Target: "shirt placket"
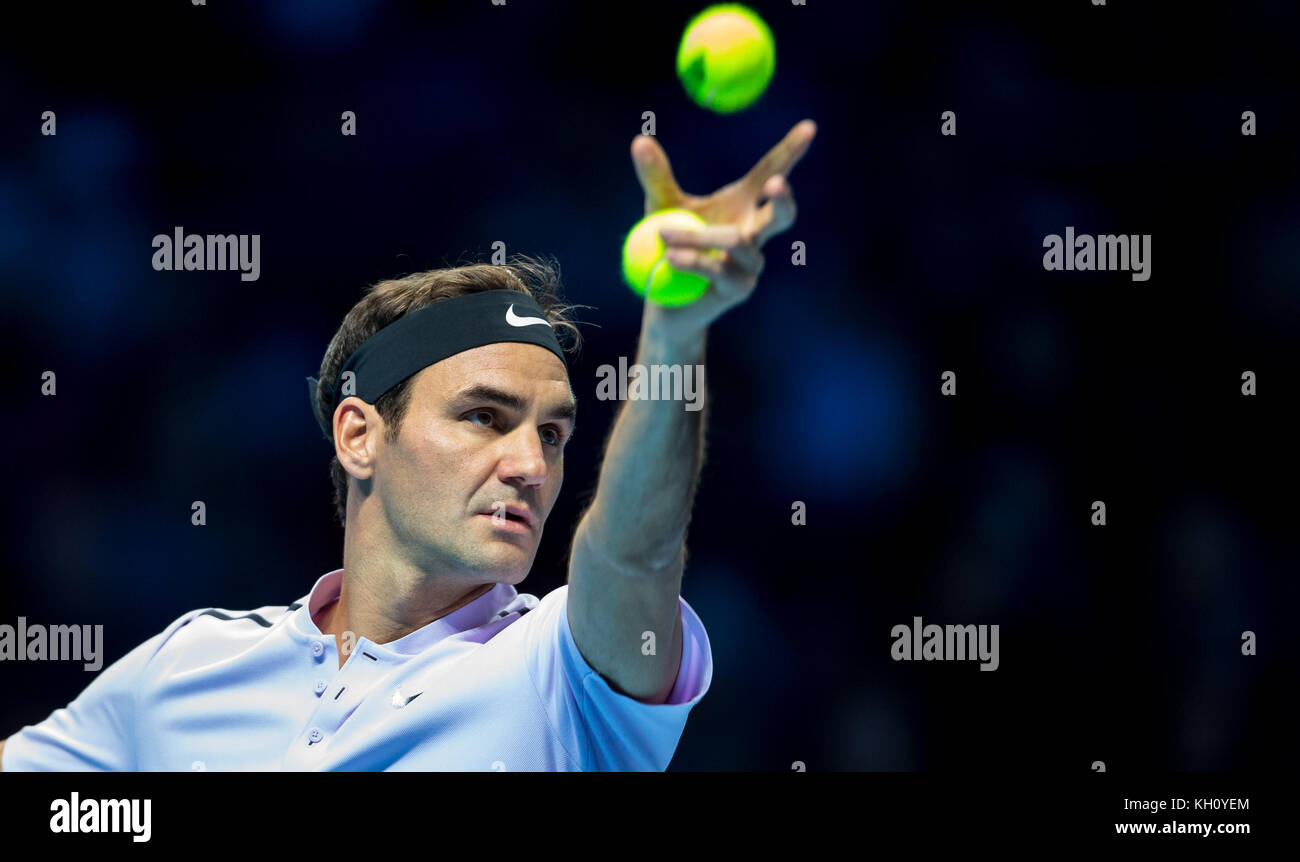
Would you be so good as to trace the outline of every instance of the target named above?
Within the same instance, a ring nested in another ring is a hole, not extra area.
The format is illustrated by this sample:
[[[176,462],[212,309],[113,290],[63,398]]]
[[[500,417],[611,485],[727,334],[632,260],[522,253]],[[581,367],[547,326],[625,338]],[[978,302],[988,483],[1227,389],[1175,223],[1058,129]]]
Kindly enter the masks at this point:
[[[308,656],[313,666],[311,696],[317,699],[316,707],[293,742],[284,762],[286,770],[313,770],[322,768],[330,741],[376,683],[393,665],[393,658],[378,650],[365,638],[359,640],[342,668],[337,668],[338,658],[337,648],[331,637],[312,638],[307,647]]]

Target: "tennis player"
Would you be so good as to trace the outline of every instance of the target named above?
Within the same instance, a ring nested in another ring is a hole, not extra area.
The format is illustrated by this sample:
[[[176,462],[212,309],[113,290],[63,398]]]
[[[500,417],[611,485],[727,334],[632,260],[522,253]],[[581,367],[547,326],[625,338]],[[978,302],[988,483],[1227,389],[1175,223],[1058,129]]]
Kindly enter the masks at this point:
[[[713,660],[704,626],[680,594],[689,516],[702,465],[706,414],[670,400],[629,400],[622,405],[607,443],[595,495],[573,532],[567,583],[539,599],[514,589],[528,574],[563,479],[565,447],[575,431],[577,405],[559,332],[578,339],[553,268],[517,257],[512,264],[451,267],[378,283],[347,314],[309,388],[316,419],[333,448],[334,503],[344,529],[343,568],[324,574],[298,602],[245,612],[209,608],[190,611],[100,673],[66,708],[0,742],[2,770],[665,770],[691,711],[710,687]],[[704,198],[680,190],[661,146],[650,136],[637,136],[630,149],[649,212],[686,207],[704,218],[706,228],[663,233],[672,266],[710,278],[706,295],[687,307],[645,305],[636,362],[643,365],[703,365],[708,326],[752,294],[764,262],[760,247],[795,222],[795,202],[785,177],[810,146],[816,125],[803,120],[742,179]]]

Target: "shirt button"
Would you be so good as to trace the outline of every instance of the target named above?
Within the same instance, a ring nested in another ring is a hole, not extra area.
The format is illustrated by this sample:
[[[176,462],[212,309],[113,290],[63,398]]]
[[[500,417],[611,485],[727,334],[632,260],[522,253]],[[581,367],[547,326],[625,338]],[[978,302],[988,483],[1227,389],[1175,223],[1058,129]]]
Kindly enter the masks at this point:
[[[323,737],[323,732],[318,728],[314,727],[310,729],[308,736],[309,744],[313,744],[319,742]]]
[[[322,643],[318,641],[313,641],[311,647],[311,652],[314,657],[319,658],[323,656],[325,649]]]
[[[314,690],[315,694],[319,696],[326,690],[327,684],[325,680],[319,680],[315,683]]]

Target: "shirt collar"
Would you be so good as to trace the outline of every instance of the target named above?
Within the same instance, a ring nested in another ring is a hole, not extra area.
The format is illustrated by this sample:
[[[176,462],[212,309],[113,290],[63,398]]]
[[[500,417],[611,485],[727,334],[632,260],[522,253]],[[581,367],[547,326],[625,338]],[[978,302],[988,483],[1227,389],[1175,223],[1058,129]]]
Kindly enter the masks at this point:
[[[447,637],[480,627],[495,618],[500,611],[513,603],[518,594],[513,585],[506,583],[496,583],[490,590],[458,609],[420,628],[397,640],[383,645],[375,644],[365,638],[358,639],[381,650],[400,655],[413,655]],[[313,618],[317,612],[340,596],[344,569],[338,569],[321,576],[302,603],[306,606],[299,609],[299,632],[312,637],[321,637],[322,633]]]

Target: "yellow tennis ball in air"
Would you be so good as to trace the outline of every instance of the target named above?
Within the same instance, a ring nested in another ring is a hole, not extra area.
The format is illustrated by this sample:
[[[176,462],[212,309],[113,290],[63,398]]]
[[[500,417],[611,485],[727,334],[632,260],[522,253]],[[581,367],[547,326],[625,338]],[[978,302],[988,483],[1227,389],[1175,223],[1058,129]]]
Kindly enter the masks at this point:
[[[732,113],[748,107],[764,92],[775,72],[775,45],[771,30],[758,14],[741,4],[721,4],[708,7],[690,20],[683,35],[677,54],[677,73],[690,97],[701,106],[722,114]]]
[[[705,293],[709,283],[707,278],[694,273],[678,271],[669,264],[665,257],[667,245],[659,235],[659,229],[666,227],[698,230],[706,224],[700,217],[685,209],[665,209],[646,216],[633,227],[625,241],[622,253],[622,269],[625,280],[632,290],[661,305],[678,306],[692,303]]]

